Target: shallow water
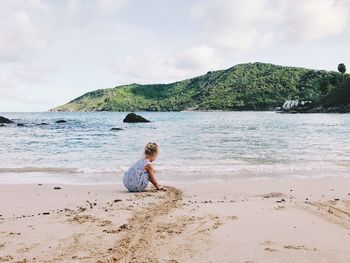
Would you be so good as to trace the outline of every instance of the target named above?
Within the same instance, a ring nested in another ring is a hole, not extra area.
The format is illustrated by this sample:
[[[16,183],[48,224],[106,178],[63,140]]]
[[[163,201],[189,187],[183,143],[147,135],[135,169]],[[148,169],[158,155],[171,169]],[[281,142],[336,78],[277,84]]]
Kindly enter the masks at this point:
[[[12,119],[18,123],[24,123],[25,127],[10,125],[0,128],[0,182],[47,182],[70,183],[107,183],[121,181],[123,172],[136,160],[142,156],[143,146],[150,141],[158,142],[161,152],[155,164],[160,181],[228,180],[238,178],[302,177],[350,175],[350,114],[281,114],[270,112],[168,112],[164,113],[146,112],[140,114],[153,122],[149,123],[127,124],[121,122],[127,113],[104,112],[84,113],[0,113],[0,115]],[[60,124],[54,123],[59,119],[65,119],[68,123]],[[123,131],[111,131],[111,127],[122,127]],[[44,122],[49,125],[37,125]]]

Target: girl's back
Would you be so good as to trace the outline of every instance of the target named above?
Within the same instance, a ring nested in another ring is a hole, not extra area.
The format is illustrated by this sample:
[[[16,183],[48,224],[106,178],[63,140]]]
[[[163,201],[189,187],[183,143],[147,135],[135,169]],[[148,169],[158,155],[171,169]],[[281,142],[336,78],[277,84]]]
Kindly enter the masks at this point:
[[[128,169],[124,175],[123,180],[124,186],[130,191],[143,191],[146,187],[148,184],[149,180],[149,176],[147,172],[144,167],[148,164],[150,163],[149,160],[142,158],[137,161]]]

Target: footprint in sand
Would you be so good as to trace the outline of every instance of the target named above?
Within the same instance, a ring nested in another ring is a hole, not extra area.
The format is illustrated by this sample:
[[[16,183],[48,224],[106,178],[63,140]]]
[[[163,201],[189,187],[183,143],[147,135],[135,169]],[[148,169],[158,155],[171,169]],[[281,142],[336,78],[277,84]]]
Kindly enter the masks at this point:
[[[21,233],[19,232],[9,232],[8,235],[10,236],[21,235]]]
[[[273,209],[278,210],[284,210],[287,208],[284,206],[276,206],[278,207],[274,207]]]
[[[88,222],[95,222],[97,219],[95,217],[88,215],[76,215],[69,221],[71,222],[75,222],[81,224]]]
[[[119,227],[120,228],[114,229],[106,229],[102,231],[106,233],[109,234],[115,234],[121,232],[125,230],[128,230],[129,228],[127,224],[124,224]]]
[[[262,194],[264,195],[259,195],[259,197],[268,198],[280,198],[285,197],[285,194],[278,192],[270,192],[272,193]]]
[[[303,245],[285,245],[280,249],[297,250],[304,250],[311,251],[311,250],[315,251],[317,250],[316,248],[312,249],[309,249]],[[276,247],[277,245],[274,243],[268,240],[265,240],[261,245],[265,246],[264,250],[268,252],[273,252],[280,251],[276,248],[270,247],[272,246]]]
[[[278,250],[273,248],[267,247],[263,250],[270,252],[277,252]]]
[[[13,257],[9,255],[5,255],[7,256],[0,256],[0,262],[8,262],[13,260]]]
[[[318,250],[316,248],[312,249],[310,249],[306,247],[303,245],[285,245],[284,247],[285,249],[300,250],[310,250],[314,251]]]
[[[306,202],[306,209],[311,212],[330,222],[346,228],[349,229],[350,227],[350,206],[349,201],[337,202],[337,205],[333,205],[331,204],[332,200],[327,202]]]
[[[97,225],[101,227],[109,226],[113,223],[109,220],[104,220]]]
[[[263,249],[268,252],[277,252],[278,250],[278,249],[270,247],[275,245],[274,244],[272,241],[266,240],[262,243],[260,244],[266,247]]]

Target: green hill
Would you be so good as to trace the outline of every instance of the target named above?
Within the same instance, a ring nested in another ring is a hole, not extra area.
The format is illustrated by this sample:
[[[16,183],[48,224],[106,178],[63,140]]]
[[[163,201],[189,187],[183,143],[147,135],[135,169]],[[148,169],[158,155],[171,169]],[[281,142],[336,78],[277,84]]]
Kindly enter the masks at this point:
[[[326,96],[321,99],[319,103],[326,112],[350,112],[350,79],[347,79],[329,92]]]
[[[198,77],[168,84],[156,84],[148,85],[134,84],[121,86],[89,92],[73,100],[66,104],[53,109],[51,111],[170,111],[193,110],[268,110],[282,105],[285,100],[296,99],[319,101],[322,97],[321,84],[327,82],[331,88],[341,81],[342,77],[339,73],[301,68],[281,66],[263,63],[249,63],[247,64],[240,64],[225,70],[212,71]]]

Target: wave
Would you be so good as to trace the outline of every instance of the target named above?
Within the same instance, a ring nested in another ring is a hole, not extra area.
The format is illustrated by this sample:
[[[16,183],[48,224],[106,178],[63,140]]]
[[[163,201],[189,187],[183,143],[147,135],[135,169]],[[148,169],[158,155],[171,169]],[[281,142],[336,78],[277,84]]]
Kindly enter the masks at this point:
[[[77,168],[73,168],[55,167],[18,167],[16,168],[0,168],[0,173],[65,173],[63,174],[79,173]]]

